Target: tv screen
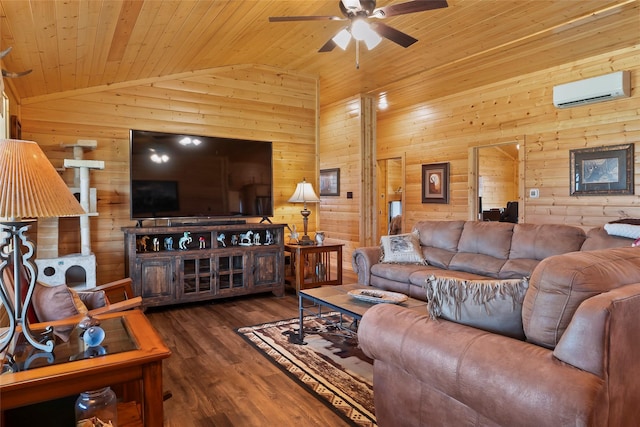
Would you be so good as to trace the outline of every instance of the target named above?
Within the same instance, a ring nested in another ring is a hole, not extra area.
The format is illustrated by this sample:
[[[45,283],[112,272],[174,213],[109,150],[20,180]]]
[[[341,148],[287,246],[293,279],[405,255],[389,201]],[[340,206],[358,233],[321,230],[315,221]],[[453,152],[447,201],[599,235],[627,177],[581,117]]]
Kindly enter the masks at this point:
[[[208,218],[263,217],[273,216],[272,181],[272,143],[268,142],[135,130],[130,130],[131,218],[137,220],[165,218]]]

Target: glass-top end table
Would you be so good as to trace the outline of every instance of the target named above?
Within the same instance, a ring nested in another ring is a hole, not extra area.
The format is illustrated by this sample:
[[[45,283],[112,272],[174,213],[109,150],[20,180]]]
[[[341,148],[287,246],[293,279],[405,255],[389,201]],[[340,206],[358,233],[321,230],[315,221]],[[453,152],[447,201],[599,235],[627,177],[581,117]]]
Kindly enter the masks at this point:
[[[89,347],[82,338],[83,330],[76,324],[57,326],[53,327],[53,332],[47,332],[43,330],[37,330],[33,331],[35,337],[41,336],[43,340],[54,338],[55,345],[52,353],[36,349],[29,344],[21,333],[16,335],[3,356],[1,374],[19,372],[64,363],[134,350],[138,348],[127,327],[122,316],[101,320],[99,325],[105,332],[105,339],[97,346]]]

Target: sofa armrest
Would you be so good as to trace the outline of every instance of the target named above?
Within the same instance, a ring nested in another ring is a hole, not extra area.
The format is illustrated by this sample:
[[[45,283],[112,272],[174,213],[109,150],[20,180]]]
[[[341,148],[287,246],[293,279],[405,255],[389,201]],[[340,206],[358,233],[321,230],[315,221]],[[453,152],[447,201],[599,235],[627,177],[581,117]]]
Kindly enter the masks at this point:
[[[375,264],[379,262],[381,255],[381,251],[379,246],[373,246],[369,247],[362,247],[358,248],[353,252],[352,259],[352,266],[353,270],[358,276],[358,284],[369,286],[370,285],[371,267]]]
[[[637,359],[640,354],[640,330],[638,326],[638,314],[640,310],[640,284],[631,284],[591,297],[581,303],[568,326],[554,350],[554,356],[566,363],[604,378],[607,373],[607,363],[610,367],[613,360],[630,370],[633,365],[640,370],[640,364]]]

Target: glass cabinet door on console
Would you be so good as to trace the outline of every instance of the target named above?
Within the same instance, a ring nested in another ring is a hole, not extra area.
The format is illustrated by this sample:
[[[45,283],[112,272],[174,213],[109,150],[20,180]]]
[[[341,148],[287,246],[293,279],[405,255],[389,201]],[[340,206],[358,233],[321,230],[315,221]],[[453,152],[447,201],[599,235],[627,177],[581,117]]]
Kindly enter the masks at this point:
[[[200,299],[201,295],[207,297],[215,293],[215,289],[213,284],[215,279],[215,272],[212,267],[213,263],[211,257],[182,257],[182,282],[180,299]]]
[[[217,257],[217,286],[220,294],[234,294],[236,289],[241,289],[245,287],[245,274],[244,270],[246,261],[244,252],[234,252],[227,255]]]

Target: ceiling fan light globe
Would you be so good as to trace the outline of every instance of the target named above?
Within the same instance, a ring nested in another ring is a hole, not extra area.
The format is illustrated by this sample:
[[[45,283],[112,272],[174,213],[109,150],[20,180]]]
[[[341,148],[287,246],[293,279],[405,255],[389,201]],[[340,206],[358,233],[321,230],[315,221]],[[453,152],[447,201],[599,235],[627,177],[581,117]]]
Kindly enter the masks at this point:
[[[354,20],[351,26],[351,33],[354,38],[359,41],[364,41],[372,30],[369,25],[363,20],[358,19]]]
[[[382,41],[382,37],[379,36],[375,31],[371,30],[370,29],[370,33],[366,35],[364,39],[365,45],[366,45],[368,50],[372,50],[373,49]]]
[[[347,29],[343,29],[332,38],[333,42],[339,47],[343,50],[347,50],[346,49],[351,39],[351,35]]]

